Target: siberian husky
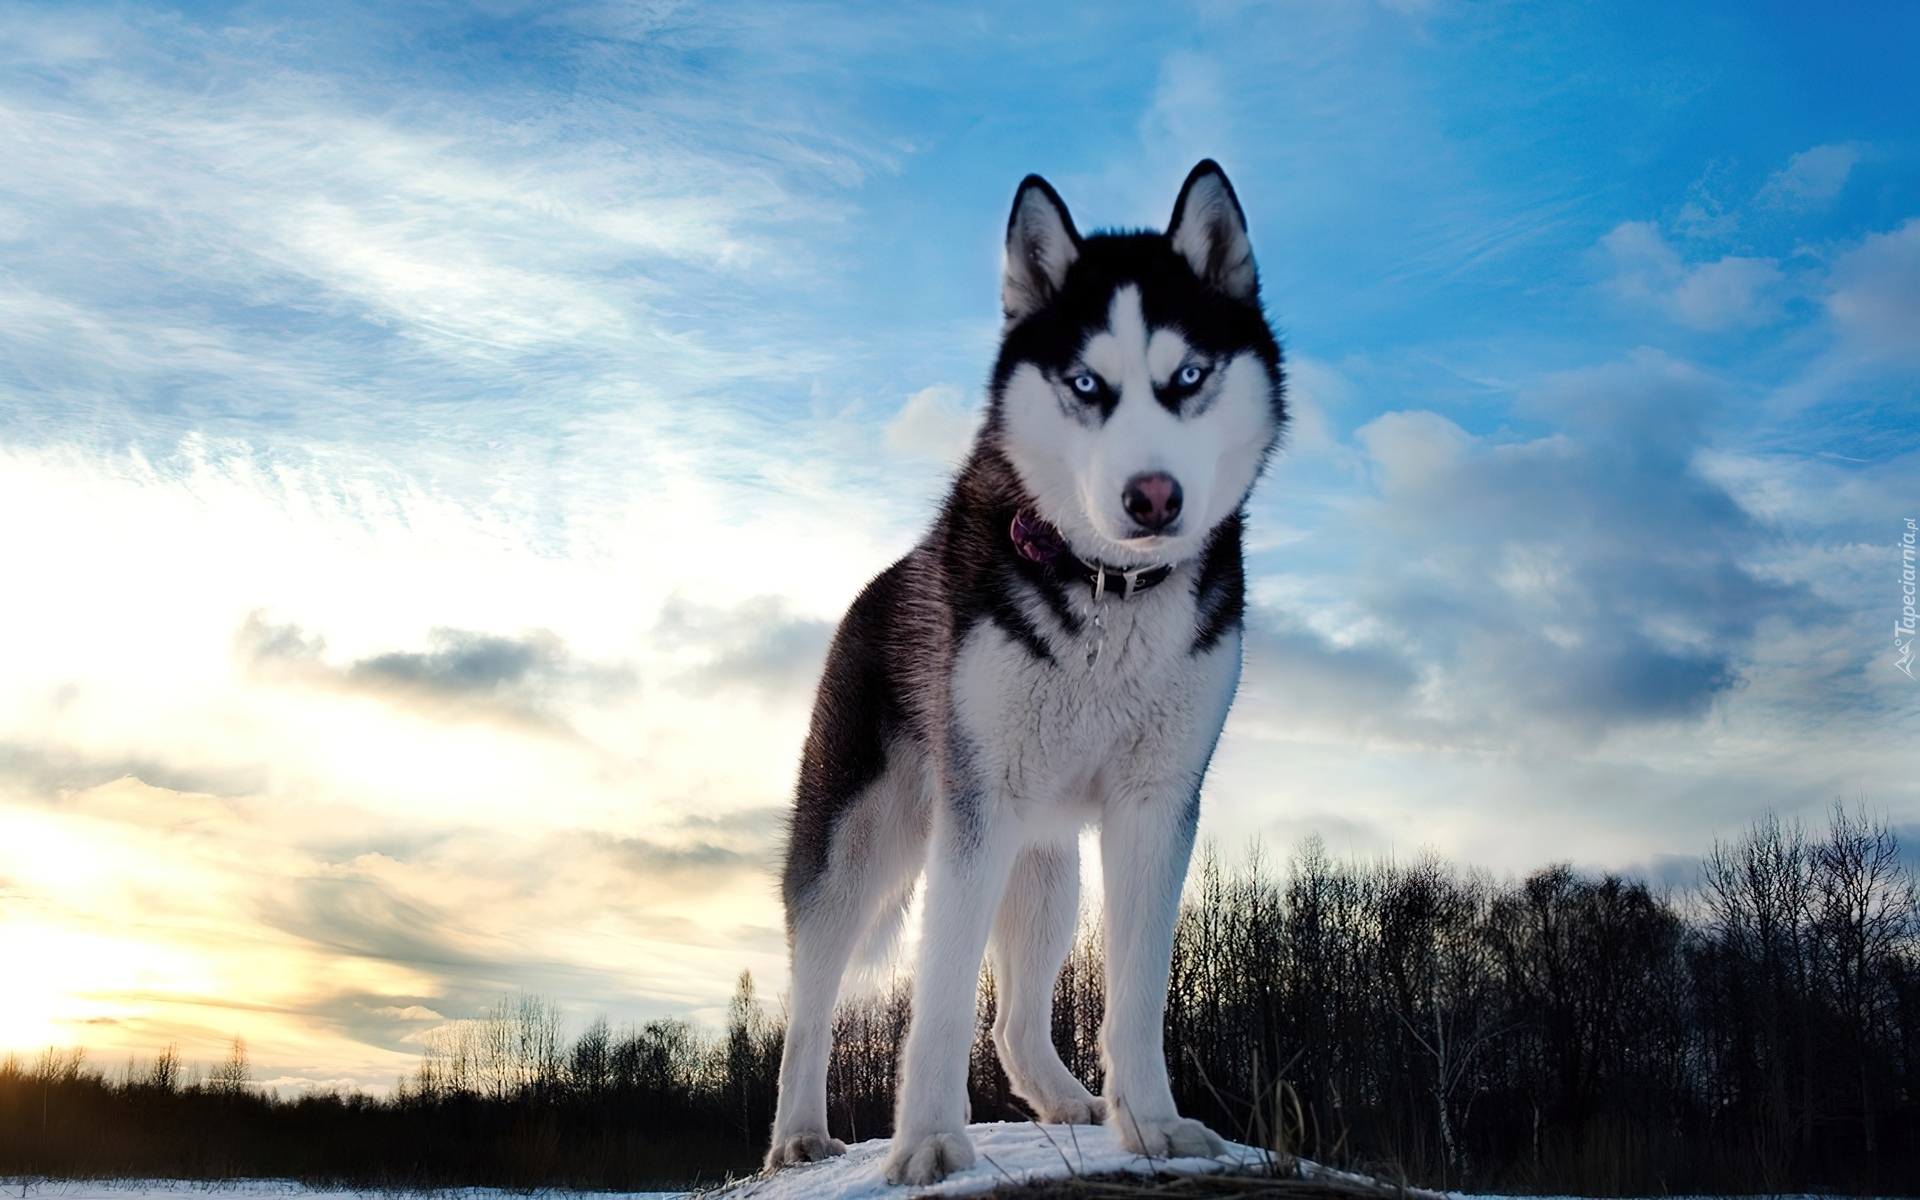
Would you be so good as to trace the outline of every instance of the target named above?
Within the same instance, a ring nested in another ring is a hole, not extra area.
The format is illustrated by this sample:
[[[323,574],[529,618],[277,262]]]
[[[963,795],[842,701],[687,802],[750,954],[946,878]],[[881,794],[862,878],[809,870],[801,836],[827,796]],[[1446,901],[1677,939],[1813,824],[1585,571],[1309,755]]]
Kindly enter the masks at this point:
[[[1058,193],[1037,175],[1019,185],[1008,226],[1001,297],[1006,318],[985,421],[929,536],[858,595],[834,636],[804,749],[782,883],[793,976],[769,1169],[844,1152],[828,1130],[826,1087],[833,1006],[855,949],[890,937],[924,869],[925,910],[887,1179],[925,1185],[973,1164],[966,1083],[979,966],[989,950],[1000,995],[993,1040],[1015,1091],[1043,1122],[1109,1122],[1127,1149],[1155,1157],[1219,1154],[1221,1138],[1175,1110],[1161,1039],[1173,928],[1195,832],[1200,786],[1240,677],[1243,607],[1242,508],[1286,421],[1280,348],[1263,314],[1243,213],[1222,169],[1203,160],[1181,188],[1167,232],[1078,233]],[[1079,900],[1078,832],[1100,823],[1107,1003],[1100,1039],[1105,1095],[1096,1097],[1066,1069],[1050,1041],[1051,993],[1071,939]]]

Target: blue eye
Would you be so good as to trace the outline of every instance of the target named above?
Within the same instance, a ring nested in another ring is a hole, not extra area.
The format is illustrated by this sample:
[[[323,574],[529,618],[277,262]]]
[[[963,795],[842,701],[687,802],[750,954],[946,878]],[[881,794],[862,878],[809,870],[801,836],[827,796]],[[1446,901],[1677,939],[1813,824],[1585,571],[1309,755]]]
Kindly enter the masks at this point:
[[[1072,386],[1079,394],[1089,396],[1096,394],[1100,386],[1098,379],[1090,373],[1082,373],[1072,378]]]
[[[1184,387],[1191,387],[1197,385],[1204,376],[1205,372],[1199,365],[1189,364],[1181,369],[1178,373],[1177,378],[1178,383]]]

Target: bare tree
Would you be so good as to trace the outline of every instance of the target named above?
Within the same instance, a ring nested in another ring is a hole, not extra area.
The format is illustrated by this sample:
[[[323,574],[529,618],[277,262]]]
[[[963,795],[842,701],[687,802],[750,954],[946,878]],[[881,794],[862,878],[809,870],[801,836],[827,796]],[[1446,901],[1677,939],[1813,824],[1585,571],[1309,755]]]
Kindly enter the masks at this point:
[[[1771,813],[1756,823],[1745,837],[1730,845],[1716,841],[1703,866],[1706,906],[1734,974],[1733,985],[1758,1017],[1753,1062],[1763,1077],[1774,1123],[1782,1132],[1797,1129],[1803,1154],[1813,1139],[1813,1032],[1805,1002],[1814,973],[1812,929],[1812,857],[1800,824],[1785,825]]]
[[[1890,1000],[1883,968],[1906,933],[1915,905],[1915,887],[1901,867],[1897,837],[1885,820],[1850,814],[1836,799],[1826,839],[1813,848],[1814,919],[1820,935],[1822,976],[1857,1068],[1865,1152],[1874,1153],[1878,1147],[1872,1079],[1878,1056],[1873,1051]]]
[[[169,1043],[155,1059],[148,1070],[146,1080],[148,1087],[167,1094],[176,1090],[181,1084],[181,1066],[177,1043]]]
[[[237,1096],[246,1092],[253,1080],[245,1039],[236,1034],[230,1045],[226,1058],[213,1070],[208,1079],[208,1088],[217,1093],[229,1096]]]

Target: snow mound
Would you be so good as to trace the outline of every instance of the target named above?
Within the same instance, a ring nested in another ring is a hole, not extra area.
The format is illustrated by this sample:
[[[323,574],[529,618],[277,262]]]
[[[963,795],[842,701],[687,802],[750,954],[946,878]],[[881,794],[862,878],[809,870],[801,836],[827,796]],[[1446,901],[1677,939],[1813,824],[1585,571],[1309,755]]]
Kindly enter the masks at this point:
[[[905,1197],[978,1195],[1003,1185],[1075,1176],[1126,1173],[1149,1175],[1162,1171],[1203,1173],[1263,1166],[1269,1159],[1267,1152],[1230,1142],[1223,1158],[1148,1158],[1123,1150],[1114,1131],[1106,1126],[1000,1122],[969,1125],[967,1130],[979,1158],[975,1166],[939,1183],[918,1188],[891,1186],[884,1179],[883,1164],[891,1142],[879,1138],[850,1146],[845,1155],[820,1162],[795,1166],[741,1183],[723,1193],[730,1200],[901,1200]]]

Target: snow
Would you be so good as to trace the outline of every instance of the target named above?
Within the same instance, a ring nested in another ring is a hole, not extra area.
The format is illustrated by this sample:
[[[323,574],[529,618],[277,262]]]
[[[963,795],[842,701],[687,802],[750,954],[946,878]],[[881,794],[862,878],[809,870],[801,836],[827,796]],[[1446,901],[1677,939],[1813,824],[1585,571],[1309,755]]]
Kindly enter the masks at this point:
[[[912,1197],[980,1195],[1003,1183],[1125,1172],[1147,1175],[1159,1170],[1206,1172],[1265,1162],[1263,1151],[1231,1143],[1226,1159],[1147,1159],[1122,1151],[1111,1131],[1103,1127],[998,1123],[968,1127],[981,1161],[973,1168],[926,1189],[892,1188],[883,1181],[882,1165],[889,1143],[884,1138],[853,1145],[845,1156],[746,1180],[718,1192],[704,1191],[695,1195],[721,1200],[906,1200]],[[436,1200],[688,1200],[688,1192],[579,1192],[557,1189],[520,1191],[486,1188],[464,1188],[417,1192],[318,1188],[284,1180],[140,1180],[94,1181],[24,1180],[0,1178],[0,1200],[319,1200],[396,1200],[397,1195],[431,1196]],[[1302,1162],[1307,1174],[1356,1180],[1360,1177]],[[1445,1200],[1507,1200],[1511,1198],[1445,1193]],[[1831,1200],[1813,1196],[1782,1196],[1775,1200]],[[1580,1200],[1576,1197],[1535,1197],[1528,1200]],[[1441,1198],[1432,1193],[1410,1191],[1408,1196]],[[1668,1200],[1715,1200],[1707,1196]]]
[[[0,1181],[0,1200],[140,1200],[147,1197],[157,1200],[396,1200],[397,1196],[430,1195],[439,1200],[684,1200],[685,1192],[607,1192],[585,1193],[554,1189],[510,1191],[492,1188],[439,1189],[428,1192],[314,1187],[287,1180],[259,1179],[206,1181],[161,1179],[63,1181],[59,1180]]]
[[[1206,1172],[1265,1162],[1264,1152],[1230,1142],[1226,1158],[1148,1159],[1122,1149],[1114,1132],[1103,1126],[1043,1125],[1031,1122],[976,1124],[967,1128],[979,1159],[974,1167],[927,1188],[907,1189],[886,1184],[882,1166],[890,1144],[886,1138],[851,1145],[844,1156],[742,1181],[720,1193],[728,1200],[901,1200],[915,1196],[963,1196],[983,1194],[1002,1184],[1071,1176],[1129,1172],[1149,1175],[1159,1170]],[[394,1192],[316,1188],[278,1179],[209,1182],[174,1180],[47,1181],[14,1184],[0,1194],[0,1200],[18,1196],[26,1200],[195,1200],[394,1200]],[[508,1192],[497,1189],[467,1188],[433,1193],[442,1200],[600,1200],[673,1200],[682,1193],[644,1193]]]
[[[557,1189],[520,1191],[486,1188],[444,1189],[399,1195],[430,1195],[436,1200],[688,1200],[689,1194],[716,1200],[908,1200],[913,1197],[979,1196],[1001,1185],[1081,1175],[1150,1174],[1163,1171],[1199,1173],[1265,1165],[1266,1151],[1230,1142],[1222,1158],[1148,1159],[1122,1149],[1114,1132],[1103,1126],[1043,1125],[1029,1122],[978,1124],[967,1127],[979,1160],[976,1165],[933,1186],[909,1189],[887,1185],[882,1169],[890,1141],[881,1138],[851,1145],[845,1155],[740,1181],[717,1192],[579,1192]],[[394,1190],[318,1188],[284,1180],[141,1180],[95,1181],[21,1180],[0,1178],[0,1200],[312,1200],[397,1200]],[[1305,1175],[1365,1184],[1371,1181],[1301,1160]],[[1509,1198],[1446,1193],[1444,1200],[1505,1200]],[[1407,1196],[1442,1200],[1437,1194],[1409,1189]],[[1780,1197],[1784,1200],[1826,1200],[1818,1197]],[[1570,1196],[1530,1200],[1578,1200]]]
[[[1127,1172],[1148,1175],[1164,1170],[1198,1173],[1265,1163],[1266,1152],[1230,1142],[1225,1158],[1149,1159],[1122,1149],[1114,1131],[1104,1126],[1004,1122],[970,1125],[967,1130],[979,1158],[975,1166],[934,1185],[911,1190],[887,1185],[882,1167],[890,1144],[886,1138],[851,1145],[843,1157],[789,1168],[727,1189],[727,1200],[899,1200],[907,1196],[965,1196],[982,1194],[1000,1185],[1071,1176]]]

